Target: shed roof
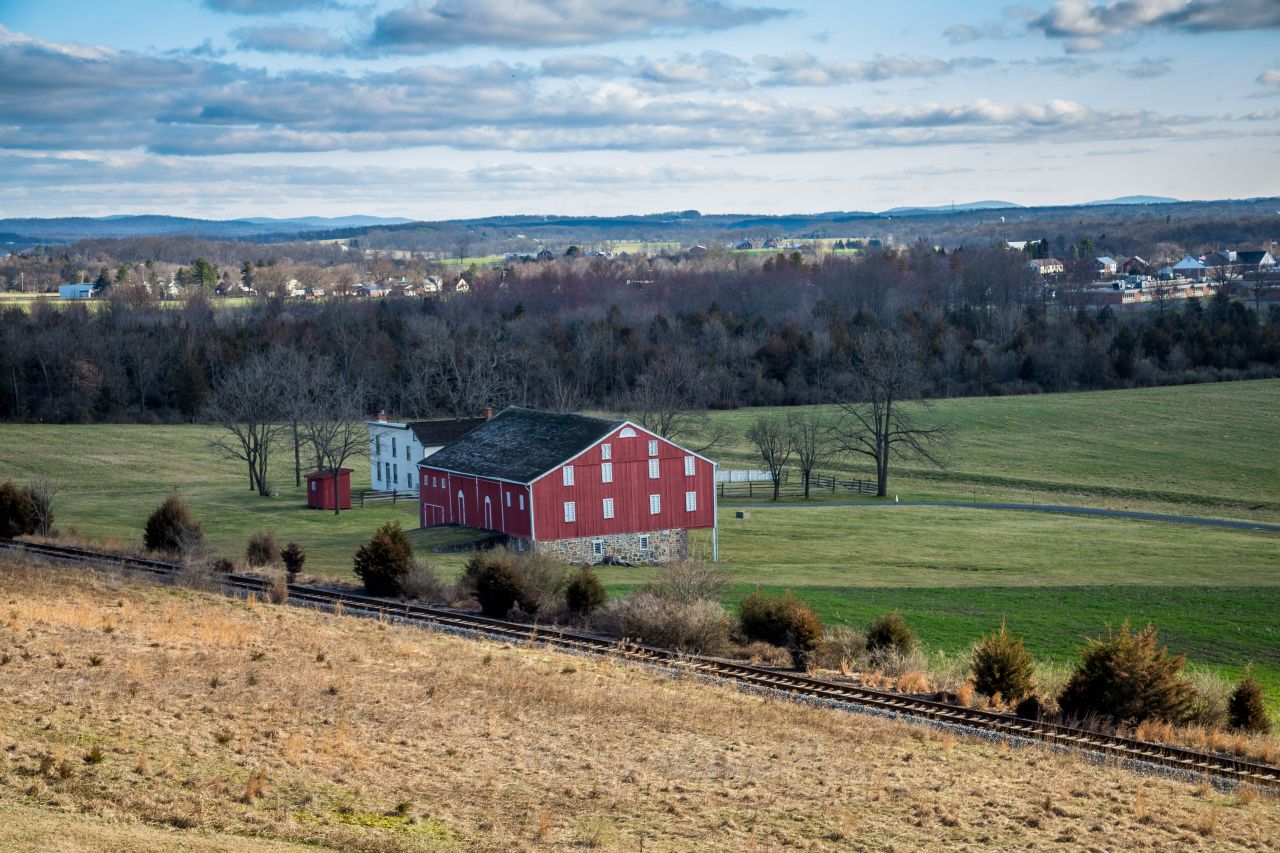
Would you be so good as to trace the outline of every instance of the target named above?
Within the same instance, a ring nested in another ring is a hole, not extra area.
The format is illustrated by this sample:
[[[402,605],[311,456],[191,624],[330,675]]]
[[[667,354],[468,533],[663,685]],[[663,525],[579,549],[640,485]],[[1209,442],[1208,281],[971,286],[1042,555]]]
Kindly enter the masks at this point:
[[[408,428],[413,432],[419,443],[426,447],[446,445],[452,443],[487,421],[484,417],[447,419],[408,422]]]
[[[421,464],[458,473],[528,483],[591,446],[626,422],[573,414],[552,413],[512,406],[426,459]]]

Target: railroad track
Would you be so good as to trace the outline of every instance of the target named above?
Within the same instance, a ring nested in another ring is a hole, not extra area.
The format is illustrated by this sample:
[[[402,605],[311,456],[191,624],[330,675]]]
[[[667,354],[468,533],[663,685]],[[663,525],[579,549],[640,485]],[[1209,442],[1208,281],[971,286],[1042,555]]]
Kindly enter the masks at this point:
[[[1280,768],[1228,756],[1094,732],[1085,729],[851,685],[709,657],[685,654],[674,650],[607,638],[565,628],[517,623],[422,604],[392,601],[359,593],[288,584],[290,603],[356,615],[370,616],[523,643],[540,643],[569,651],[624,659],[814,701],[871,710],[886,714],[1089,753],[1132,763],[1147,764],[1202,778],[1280,789]],[[184,568],[170,561],[116,555],[89,549],[0,539],[0,548],[63,563],[109,566],[169,579]],[[260,577],[232,573],[221,577],[227,589],[238,594],[267,594],[270,584]]]

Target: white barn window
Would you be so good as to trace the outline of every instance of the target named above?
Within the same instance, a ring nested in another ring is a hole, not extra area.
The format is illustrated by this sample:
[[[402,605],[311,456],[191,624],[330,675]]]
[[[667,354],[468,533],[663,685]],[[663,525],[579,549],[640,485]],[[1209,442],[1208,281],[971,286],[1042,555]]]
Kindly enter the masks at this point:
[[[603,498],[603,519],[614,519],[614,499],[610,498]]]
[[[661,513],[661,496],[658,494],[653,494],[649,496],[649,507],[651,515],[656,515]]]
[[[611,444],[606,443],[601,445],[601,456],[602,460],[611,460]]]
[[[613,483],[613,470],[611,462],[604,462],[601,467],[601,483]]]
[[[593,556],[600,557],[604,555],[604,541],[601,539],[593,540],[592,546]]]
[[[568,486],[574,485],[574,469],[572,465],[568,465],[563,467],[562,471],[563,485]]]
[[[564,502],[564,521],[567,523],[571,523],[576,521],[576,505],[574,501]]]
[[[627,438],[636,437],[636,433],[634,429],[630,427],[625,427],[620,431],[619,436],[621,438]]]
[[[511,492],[507,490],[505,497],[506,507],[511,507]]]
[[[643,534],[639,536],[639,548],[641,552],[646,553],[650,551],[650,538],[649,534]]]
[[[658,440],[650,440],[648,443],[648,456],[658,456]]]
[[[518,507],[522,512],[525,508],[525,497],[523,493],[518,496]]]
[[[697,510],[697,495],[696,491],[689,491],[685,493],[686,511],[692,512]]]
[[[695,457],[691,456],[684,456],[684,472],[685,476],[693,476],[695,473]]]
[[[660,471],[660,463],[658,459],[650,459],[648,462],[648,475],[649,479],[658,479]]]

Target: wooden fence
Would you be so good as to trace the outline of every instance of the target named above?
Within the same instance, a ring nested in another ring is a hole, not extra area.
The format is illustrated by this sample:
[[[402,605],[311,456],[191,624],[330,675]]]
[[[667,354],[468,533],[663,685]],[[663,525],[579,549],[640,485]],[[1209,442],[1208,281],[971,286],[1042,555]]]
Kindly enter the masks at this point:
[[[417,502],[418,493],[410,490],[400,490],[396,491],[362,491],[359,495],[359,504],[362,508],[368,504],[410,502]]]
[[[834,476],[815,473],[810,478],[810,498],[847,493],[875,496],[878,491],[875,481],[859,479],[842,479]],[[759,499],[768,500],[773,498],[773,482],[721,482],[716,485],[720,499]],[[780,480],[779,497],[795,498],[804,496],[803,478],[797,473],[783,470]]]

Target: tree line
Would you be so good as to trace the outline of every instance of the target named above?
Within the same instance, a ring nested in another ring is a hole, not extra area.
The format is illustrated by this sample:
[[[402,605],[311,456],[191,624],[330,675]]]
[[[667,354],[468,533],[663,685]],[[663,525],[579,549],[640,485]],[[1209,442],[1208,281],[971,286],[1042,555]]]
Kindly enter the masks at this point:
[[[1083,390],[1273,376],[1280,372],[1280,306],[1251,305],[1222,294],[1206,301],[1182,300],[1134,314],[1044,301],[1022,253],[993,248],[944,253],[920,246],[808,261],[795,254],[742,266],[666,262],[637,269],[637,263],[596,257],[521,266],[478,275],[470,292],[445,298],[332,299],[305,303],[274,298],[235,307],[219,305],[196,289],[180,308],[164,308],[117,288],[95,305],[44,305],[0,311],[0,419],[58,422],[207,420],[216,392],[247,359],[274,356],[288,384],[313,371],[340,376],[345,388],[357,388],[366,414],[381,409],[405,416],[466,416],[514,403],[565,411],[592,408],[630,411],[667,434],[699,431],[698,410],[747,406],[804,404],[836,400],[859,370],[858,342],[891,331],[907,345],[900,357],[913,362],[920,396],[935,398]]]

